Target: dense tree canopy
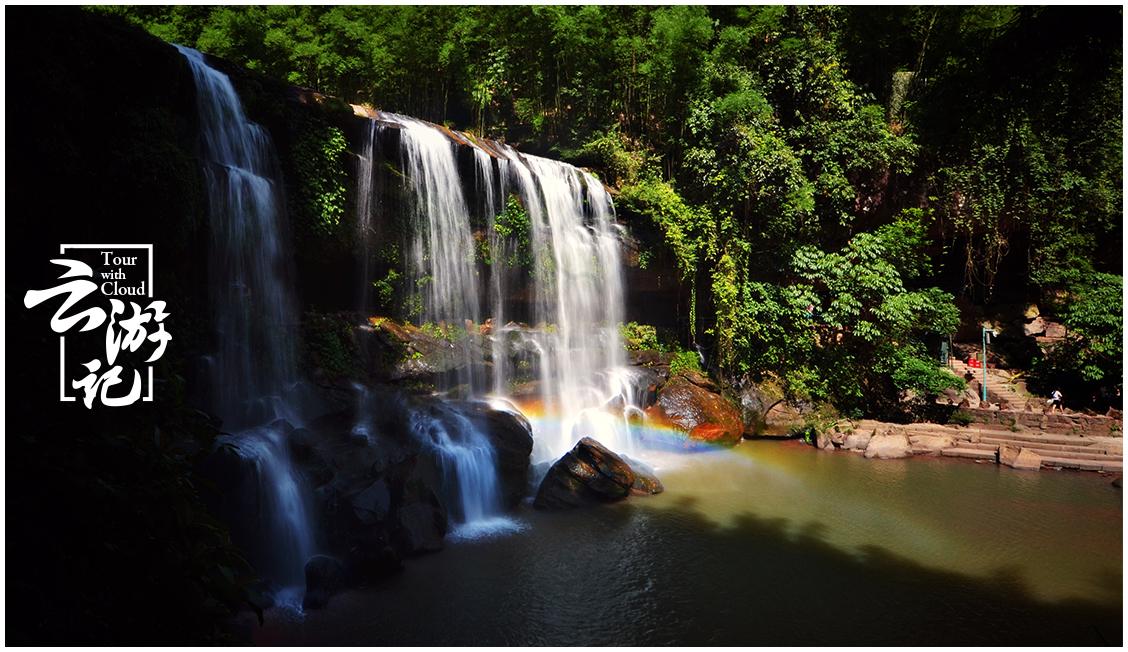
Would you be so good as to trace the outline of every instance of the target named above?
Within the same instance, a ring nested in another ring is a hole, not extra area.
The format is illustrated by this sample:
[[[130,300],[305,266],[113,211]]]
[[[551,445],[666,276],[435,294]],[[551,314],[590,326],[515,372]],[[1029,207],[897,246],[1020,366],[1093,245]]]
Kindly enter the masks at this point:
[[[1121,384],[1122,111],[1121,10],[1115,7],[565,7],[289,7],[178,7],[109,8],[163,37],[347,100],[447,123],[595,167],[618,190],[621,213],[651,222],[661,234],[694,301],[683,339],[706,345],[717,368],[731,376],[779,374],[790,392],[857,408],[864,394],[935,393],[959,381],[936,370],[929,342],[958,330],[957,296],[990,312],[1009,304],[1038,303],[1070,327],[1069,339],[1031,361],[1046,382],[1082,381],[1115,395]]]

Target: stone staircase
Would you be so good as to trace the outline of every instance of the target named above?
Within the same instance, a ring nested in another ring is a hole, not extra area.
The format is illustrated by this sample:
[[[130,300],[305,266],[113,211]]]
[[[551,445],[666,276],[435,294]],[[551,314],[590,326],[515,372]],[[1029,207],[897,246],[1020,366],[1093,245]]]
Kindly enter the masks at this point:
[[[864,419],[855,426],[858,431],[880,431],[888,429],[902,429],[908,437],[915,455],[935,455],[1006,464],[1020,468],[1038,468],[1067,469],[1104,472],[1122,472],[1122,438],[1113,436],[1078,435],[1045,432],[1018,427],[979,423],[964,427],[930,423],[899,425]]]
[[[988,366],[986,384],[988,392],[988,402],[997,403],[1004,401],[1011,406],[1021,408],[1028,402],[1032,401],[1042,407],[1046,406],[1046,398],[1040,399],[1029,392],[1022,378],[1014,378],[1008,371]],[[968,381],[968,387],[961,398],[967,398],[971,406],[978,405],[982,395],[981,388],[983,381],[983,369],[970,367],[963,361],[953,358],[950,362],[951,371],[962,378],[966,378],[969,373],[973,379]]]

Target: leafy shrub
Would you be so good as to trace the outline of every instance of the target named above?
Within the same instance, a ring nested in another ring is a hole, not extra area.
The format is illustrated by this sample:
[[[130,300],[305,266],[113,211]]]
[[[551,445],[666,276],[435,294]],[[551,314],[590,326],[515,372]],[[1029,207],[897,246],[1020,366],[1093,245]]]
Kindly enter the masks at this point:
[[[505,264],[510,268],[521,267],[527,268],[532,266],[533,258],[530,241],[531,224],[529,215],[517,196],[512,194],[507,198],[504,210],[495,218],[494,227],[495,232],[506,241],[509,254],[504,260]],[[496,258],[495,254],[488,257],[492,260]]]
[[[401,276],[397,270],[393,269],[389,269],[387,275],[382,279],[372,281],[372,285],[375,289],[379,305],[383,308],[391,308],[392,304]]]
[[[347,142],[341,130],[313,117],[305,116],[298,121],[298,131],[291,158],[297,173],[298,182],[295,188],[296,209],[304,224],[314,233],[320,235],[331,235],[335,233],[345,211],[347,173],[344,166],[344,155],[347,149]]]
[[[973,421],[973,417],[965,411],[955,410],[949,417],[947,424],[961,426],[969,426]]]
[[[671,376],[675,375],[683,371],[701,371],[698,355],[692,351],[683,351],[676,352],[670,362],[670,372]]]
[[[658,340],[657,331],[655,327],[651,325],[641,324],[632,321],[627,323],[620,324],[619,328],[621,336],[627,349],[632,351],[651,350],[660,350],[661,348]]]

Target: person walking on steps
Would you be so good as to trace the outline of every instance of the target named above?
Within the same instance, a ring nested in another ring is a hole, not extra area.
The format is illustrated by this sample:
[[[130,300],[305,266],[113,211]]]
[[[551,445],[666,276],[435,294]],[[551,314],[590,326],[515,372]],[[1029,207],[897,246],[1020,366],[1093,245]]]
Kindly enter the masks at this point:
[[[1064,413],[1064,409],[1062,403],[1062,393],[1056,388],[1051,395],[1051,398],[1049,402],[1051,406],[1051,413],[1055,411],[1060,411]]]

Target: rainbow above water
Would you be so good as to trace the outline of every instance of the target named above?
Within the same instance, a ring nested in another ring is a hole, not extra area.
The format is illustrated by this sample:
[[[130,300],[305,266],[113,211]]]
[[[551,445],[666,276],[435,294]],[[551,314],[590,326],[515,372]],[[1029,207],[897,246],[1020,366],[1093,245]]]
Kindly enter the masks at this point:
[[[546,408],[538,398],[518,399],[499,397],[490,397],[491,404],[497,409],[520,413],[531,423],[535,441],[537,436],[546,433],[558,433],[565,429],[570,429],[570,436],[566,439],[571,442],[565,450],[551,451],[551,460],[542,455],[539,460],[534,452],[534,462],[555,461],[582,437],[590,436],[617,453],[645,459],[649,453],[696,453],[727,448],[713,443],[691,439],[686,431],[671,423],[659,413],[646,413],[636,409],[628,418],[615,408],[607,407],[597,411],[589,411],[588,417],[597,416],[598,425],[603,426],[604,433],[598,432],[601,428],[585,428],[585,423],[565,418],[557,411]],[[617,431],[608,437],[606,431],[612,425]]]

